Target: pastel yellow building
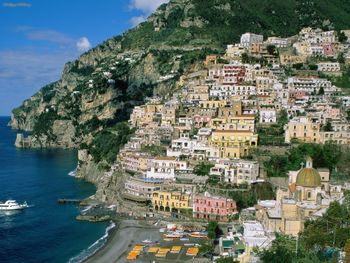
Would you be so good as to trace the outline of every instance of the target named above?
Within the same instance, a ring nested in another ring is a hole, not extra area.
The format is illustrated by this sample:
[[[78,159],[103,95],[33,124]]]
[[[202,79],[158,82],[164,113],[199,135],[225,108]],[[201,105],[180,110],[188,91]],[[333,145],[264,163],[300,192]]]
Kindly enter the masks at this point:
[[[307,57],[302,55],[297,55],[289,54],[285,53],[287,54],[280,54],[280,64],[283,65],[288,65],[299,64],[306,63],[307,59]]]
[[[255,126],[255,115],[251,114],[246,114],[244,115],[240,115],[231,117],[223,118],[217,118],[211,119],[210,124],[210,128],[222,130],[235,130],[250,131],[254,132]]]
[[[206,85],[199,85],[195,86],[189,87],[187,91],[183,93],[187,100],[192,101],[205,101],[209,100],[209,87]]]
[[[158,211],[172,212],[176,212],[180,209],[189,209],[193,207],[190,204],[190,194],[183,193],[178,191],[158,191],[153,193],[152,198],[152,204],[154,209]]]
[[[230,104],[223,107],[219,107],[218,110],[218,117],[221,118],[229,118],[235,116],[241,115],[242,113],[242,105],[241,101],[232,101]]]
[[[256,148],[258,140],[258,135],[251,131],[243,130],[215,130],[212,134],[210,140],[210,145],[214,147],[219,149],[219,153],[221,158],[239,158],[248,155],[251,148]]]
[[[221,107],[225,107],[227,105],[227,101],[225,100],[209,100],[207,101],[200,101],[199,104],[201,108],[206,109],[216,109]]]
[[[140,106],[136,106],[133,111],[130,117],[130,123],[135,127],[139,127],[146,123],[148,123],[152,122],[156,113],[160,113],[162,110],[163,105],[157,104],[146,104],[148,105]]]
[[[162,125],[174,125],[176,122],[176,112],[178,108],[175,106],[166,106],[162,108],[162,120],[161,118]]]
[[[285,141],[286,143],[290,143],[292,139],[294,139],[302,141],[308,143],[320,143],[320,125],[321,124],[312,122],[309,118],[305,117],[297,117],[289,121],[285,128]]]

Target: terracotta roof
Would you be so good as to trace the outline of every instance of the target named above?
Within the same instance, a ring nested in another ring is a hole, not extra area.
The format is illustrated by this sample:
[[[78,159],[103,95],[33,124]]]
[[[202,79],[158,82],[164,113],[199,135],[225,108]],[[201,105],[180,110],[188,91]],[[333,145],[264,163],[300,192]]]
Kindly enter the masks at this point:
[[[292,184],[290,184],[289,187],[290,192],[292,193],[296,192],[296,184],[294,183]]]

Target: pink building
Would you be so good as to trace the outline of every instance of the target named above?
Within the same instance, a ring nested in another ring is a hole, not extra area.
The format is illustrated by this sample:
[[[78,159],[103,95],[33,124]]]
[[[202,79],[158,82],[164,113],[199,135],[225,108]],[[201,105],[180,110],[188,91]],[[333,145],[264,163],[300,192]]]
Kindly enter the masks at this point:
[[[324,53],[326,57],[333,57],[337,54],[336,53],[334,49],[332,44],[325,44],[324,46],[323,44]]]
[[[227,222],[230,216],[237,213],[237,208],[236,203],[234,200],[221,197],[211,196],[207,193],[203,195],[195,195],[193,198],[193,218],[221,221]]]
[[[200,128],[204,127],[210,122],[211,118],[210,116],[199,115],[195,115],[191,118],[193,119],[193,123],[196,128]]]
[[[295,91],[290,91],[289,93],[289,97],[292,99],[301,99],[306,96],[306,92],[302,90],[297,90]]]

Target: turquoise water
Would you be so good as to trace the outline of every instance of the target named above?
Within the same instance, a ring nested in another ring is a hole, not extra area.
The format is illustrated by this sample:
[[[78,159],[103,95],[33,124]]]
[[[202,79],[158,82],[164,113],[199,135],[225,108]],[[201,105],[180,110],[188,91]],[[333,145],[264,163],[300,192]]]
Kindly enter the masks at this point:
[[[11,214],[0,211],[0,263],[14,263],[67,262],[73,257],[79,254],[104,235],[108,223],[97,223],[81,222],[74,220],[80,209],[77,205],[57,205],[57,198],[84,198],[93,194],[95,190],[93,185],[77,180],[67,174],[74,169],[77,163],[75,151],[55,150],[18,150],[13,146],[16,134],[7,125],[9,118],[0,117],[0,200],[3,201],[12,198],[20,202],[26,201],[34,206],[25,210]]]

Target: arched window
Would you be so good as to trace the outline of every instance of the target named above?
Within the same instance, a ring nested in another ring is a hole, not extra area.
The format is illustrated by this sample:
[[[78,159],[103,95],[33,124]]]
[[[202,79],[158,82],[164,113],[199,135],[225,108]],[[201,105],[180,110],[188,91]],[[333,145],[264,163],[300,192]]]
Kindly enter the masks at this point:
[[[310,190],[307,194],[307,198],[310,199],[311,198],[311,194],[312,194]]]

